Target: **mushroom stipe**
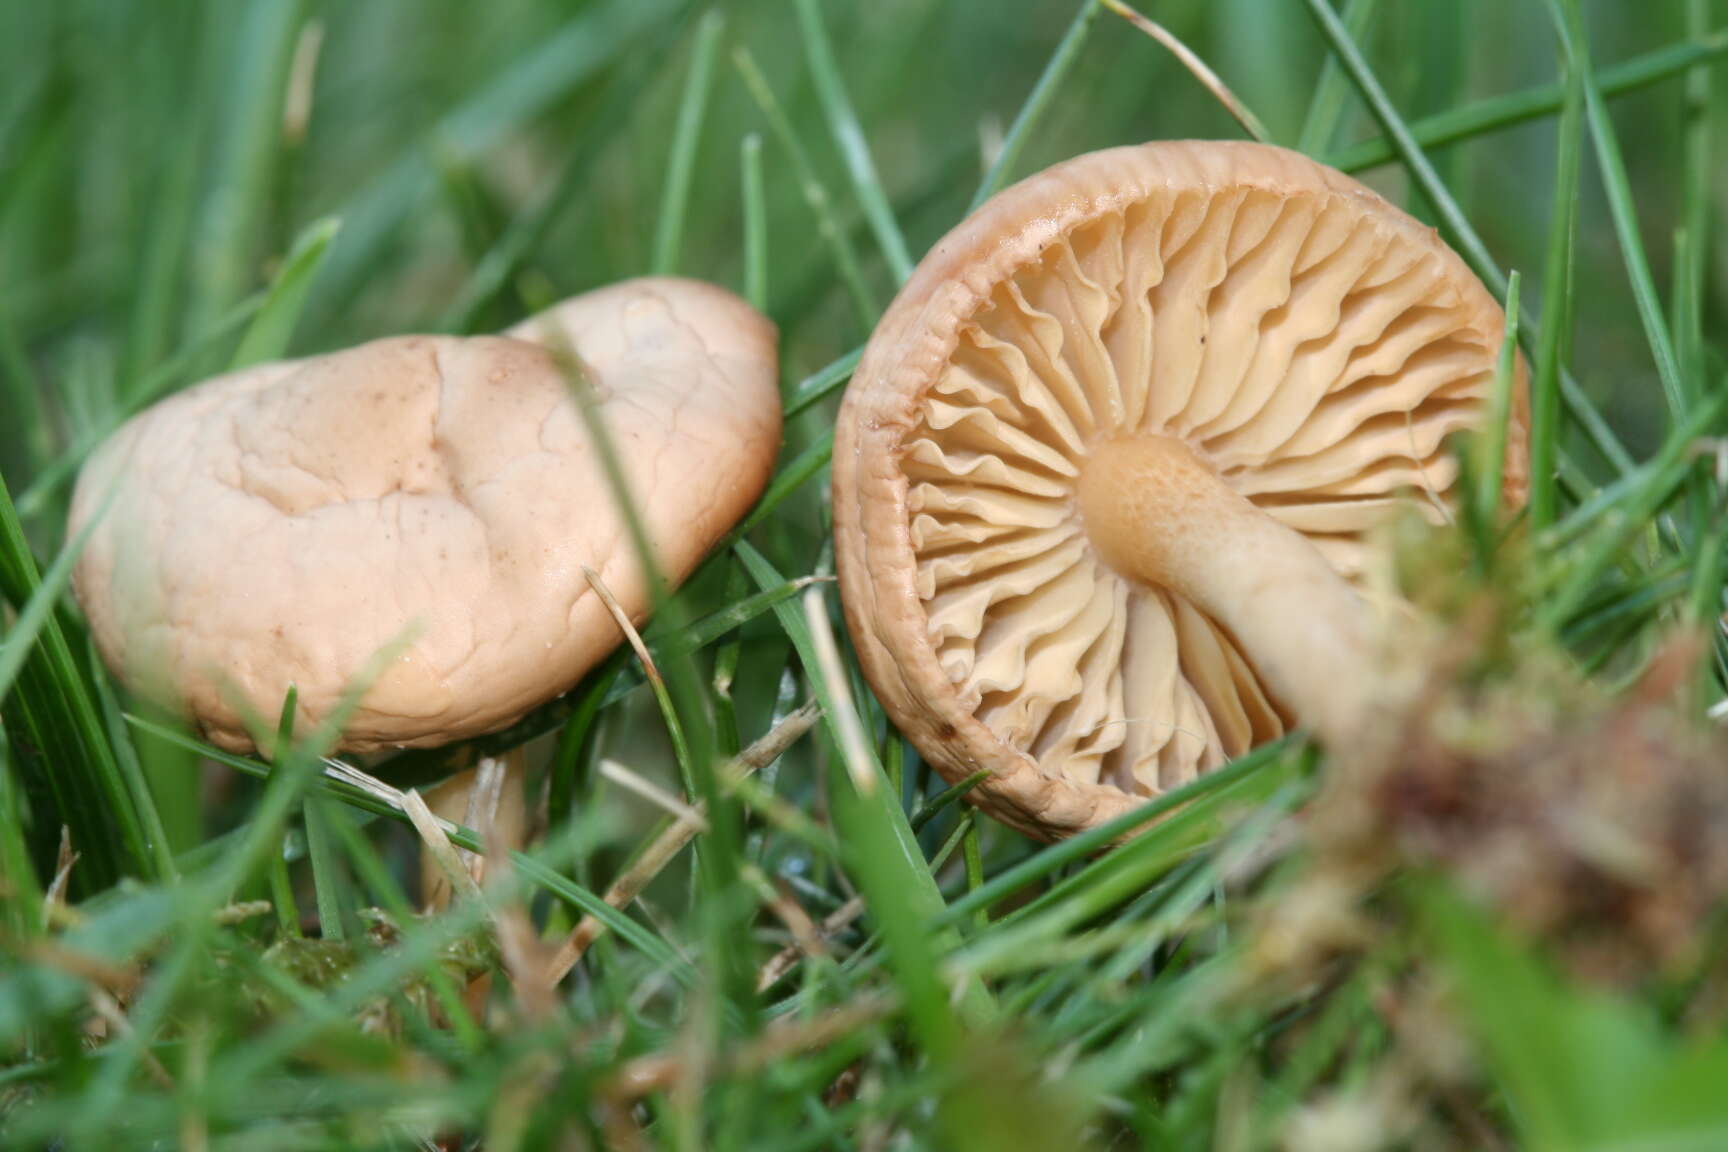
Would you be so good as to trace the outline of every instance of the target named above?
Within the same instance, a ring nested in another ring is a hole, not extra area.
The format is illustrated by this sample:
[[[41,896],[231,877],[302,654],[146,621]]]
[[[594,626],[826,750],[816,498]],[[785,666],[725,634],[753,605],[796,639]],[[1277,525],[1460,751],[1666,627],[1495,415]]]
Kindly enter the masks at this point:
[[[1334,745],[1348,741],[1374,700],[1374,620],[1351,582],[1363,573],[1370,533],[1402,506],[1438,520],[1459,473],[1445,440],[1488,418],[1505,320],[1492,296],[1434,233],[1352,179],[1289,151],[1249,143],[1163,142],[1084,155],[1028,179],[991,199],[932,249],[877,326],[844,399],[834,454],[836,556],[847,617],[864,670],[892,719],[950,783],[990,769],[968,798],[1027,834],[1055,839],[1106,820],[1301,724]],[[1528,408],[1520,360],[1506,445],[1504,499],[1516,506],[1526,490]]]

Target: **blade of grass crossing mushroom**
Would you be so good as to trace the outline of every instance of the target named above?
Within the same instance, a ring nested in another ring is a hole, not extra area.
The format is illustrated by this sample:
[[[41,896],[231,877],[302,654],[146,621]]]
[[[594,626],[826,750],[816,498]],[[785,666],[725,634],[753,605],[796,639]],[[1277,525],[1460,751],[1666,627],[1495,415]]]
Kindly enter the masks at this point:
[[[673,133],[672,144],[655,233],[652,269],[654,275],[669,275],[677,271],[696,153],[701,137],[701,127],[707,108],[724,19],[719,8],[710,8],[698,22],[695,43]]]
[[[816,0],[796,0],[796,8],[806,60],[830,131],[846,165],[856,195],[886,263],[896,282],[903,283],[911,274],[912,262],[903,236],[884,191],[864,133],[847,94]]]
[[[587,695],[574,693],[547,702],[509,727],[484,736],[435,749],[402,751],[384,761],[391,778],[430,782],[450,775],[455,762],[471,753],[495,755],[566,725],[578,712]],[[662,665],[675,651],[687,649],[692,655],[769,610],[775,603],[793,596],[819,577],[804,577],[765,593],[754,593],[676,630],[671,627],[664,616],[651,620],[646,631],[649,650]],[[603,710],[640,688],[644,682],[635,671],[614,665],[614,674],[602,691],[598,707]],[[723,542],[714,549],[715,556],[724,552],[728,546]]]
[[[1540,323],[1531,403],[1529,516],[1533,533],[1542,533],[1555,522],[1560,507],[1557,480],[1561,409],[1561,373],[1571,347],[1573,324],[1573,281],[1583,105],[1583,89],[1577,68],[1567,66],[1564,102],[1557,128],[1558,147],[1543,284],[1543,299],[1547,306]]]
[[[801,194],[816,219],[819,233],[834,255],[840,276],[847,289],[858,318],[866,331],[871,329],[880,310],[865,280],[848,232],[841,228],[834,214],[832,197],[817,175],[787,115],[751,54],[740,46],[733,53],[734,64],[756,104],[791,160]]]
[[[1343,115],[1345,98],[1350,92],[1349,79],[1343,72],[1335,55],[1328,54],[1322,64],[1296,146],[1297,150],[1320,159],[1331,145]],[[1347,0],[1341,20],[1352,39],[1358,39],[1365,32],[1379,0]]]
[[[1003,139],[971,201],[968,211],[974,211],[987,199],[1007,183],[1029,136],[1041,119],[1077,60],[1088,33],[1100,10],[1097,0],[1081,0],[1073,18]]]
[[[1487,99],[1410,122],[1409,126],[1413,139],[1424,148],[1437,148],[1558,113],[1565,101],[1565,83],[1536,86]],[[1603,96],[1618,96],[1641,89],[1701,65],[1713,65],[1728,53],[1728,28],[1700,38],[1679,42],[1632,58],[1597,74]],[[1327,164],[1352,173],[1398,160],[1397,146],[1384,135],[1349,146],[1326,157]]]
[[[1121,0],[1097,0],[1101,4],[1167,49],[1224,107],[1252,139],[1264,143],[1272,143],[1272,136],[1263,123],[1201,58],[1162,25],[1144,15]]]
[[[1549,0],[1572,68],[1579,73],[1600,172],[1633,294],[1670,410],[1671,421],[1678,421],[1687,404],[1679,365],[1639,231],[1635,205],[1617,135],[1594,74],[1588,42],[1577,0]]]
[[[306,300],[307,293],[339,229],[339,220],[325,217],[311,224],[299,234],[232,358],[229,369],[236,369],[285,356]]]
[[[1344,66],[1377,122],[1392,142],[1413,180],[1429,199],[1467,264],[1497,296],[1504,297],[1507,279],[1427,159],[1371,69],[1326,0],[1305,0],[1318,27]],[[1604,459],[1621,473],[1633,466],[1631,457],[1596,408],[1568,375],[1561,375],[1562,393],[1568,412]]]
[[[887,900],[878,916],[911,918],[920,934],[945,911],[946,904],[927,866],[899,801],[885,785],[859,788],[850,783],[864,776],[879,777],[881,773],[866,740],[852,742],[853,751],[862,746],[861,762],[844,764],[849,787],[837,791],[859,801],[847,807],[848,815],[872,829],[866,838],[854,844],[844,832],[842,841],[859,853],[853,867],[869,868],[871,902]],[[836,712],[850,696],[826,675],[809,624],[801,611],[783,603],[774,611],[804,664],[838,750],[848,747]],[[917,970],[917,963],[927,960],[927,944],[950,945],[953,937],[939,935],[908,945],[900,957],[910,967],[902,974],[924,994],[932,990],[921,982],[931,978],[930,973]],[[758,586],[772,586],[784,580],[768,561],[746,541],[734,546]],[[988,993],[975,985],[966,993],[967,1003],[974,1011],[988,1011]],[[945,1011],[925,1021],[937,1034],[946,1031]],[[944,1036],[933,1036],[937,1044],[947,1044]]]
[[[813,672],[826,685],[835,708],[834,731],[847,767],[852,772],[854,785],[862,795],[869,795],[877,788],[879,772],[873,764],[874,758],[864,734],[853,699],[849,680],[830,626],[825,599],[820,590],[812,587],[802,597],[805,618],[817,663]]]
[[[741,192],[743,207],[743,239],[744,261],[743,296],[755,309],[766,314],[768,307],[768,235],[767,208],[763,174],[761,137],[753,131],[744,137],[740,146]]]
[[[710,824],[705,850],[697,853],[697,873],[705,895],[700,904],[708,954],[724,996],[738,1008],[748,1023],[754,1020],[752,982],[754,973],[746,955],[731,944],[738,920],[749,913],[748,891],[738,878],[742,844],[741,822],[735,801],[720,788],[703,688],[689,645],[678,642],[665,644],[659,664],[646,663],[664,673],[664,697],[660,701],[670,725],[675,720],[684,742],[681,766],[690,795],[704,804]],[[649,587],[651,608],[670,638],[682,638],[686,623],[681,601],[670,596],[638,508],[633,499],[615,443],[598,406],[584,368],[555,331],[551,345],[574,394],[582,421],[598,453],[611,495],[626,522],[632,548]],[[613,603],[614,611],[629,637],[635,632]]]
[[[939,966],[952,941],[952,933],[930,933],[929,926],[942,901],[915,841],[908,846],[898,833],[905,828],[904,813],[879,780],[880,770],[860,732],[855,712],[848,721],[834,712],[838,707],[850,711],[849,692],[823,665],[821,644],[807,635],[804,659],[816,658],[809,671],[831,702],[823,706],[829,720],[828,734],[841,766],[831,774],[831,806],[849,870],[864,895],[885,948],[888,966],[900,991],[911,1032],[937,1068],[952,1077],[959,1067],[966,1037]],[[951,1079],[938,1111],[938,1122],[952,1147],[982,1147],[977,1119],[984,1102],[976,1086]],[[991,1000],[981,981],[967,979],[961,994],[971,1012],[989,1015]],[[921,897],[924,890],[936,895],[936,909],[930,909]],[[920,880],[915,886],[907,882],[915,874]]]

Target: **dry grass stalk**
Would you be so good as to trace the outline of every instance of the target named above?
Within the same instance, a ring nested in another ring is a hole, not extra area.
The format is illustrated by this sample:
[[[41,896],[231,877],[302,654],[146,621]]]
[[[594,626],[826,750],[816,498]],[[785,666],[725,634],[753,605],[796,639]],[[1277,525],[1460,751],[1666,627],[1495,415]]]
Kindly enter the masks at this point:
[[[757,980],[757,992],[765,991],[779,981],[805,956],[811,954],[795,933],[795,941],[776,954],[760,969]],[[817,939],[825,948],[826,942],[857,920],[866,909],[862,897],[854,896],[821,922],[817,932]]]
[[[883,999],[870,999],[843,1006],[811,1019],[783,1021],[770,1025],[752,1040],[738,1046],[715,1062],[714,1071],[721,1076],[743,1076],[760,1070],[780,1059],[812,1051],[847,1037],[887,1015],[891,1006]],[[683,1061],[672,1055],[640,1057],[625,1064],[608,1082],[604,1094],[615,1101],[636,1099],[669,1089],[683,1073]]]
[[[700,804],[661,833],[608,889],[604,898],[610,907],[621,909],[631,904],[650,881],[698,834],[705,823]],[[772,762],[815,724],[821,710],[810,702],[789,715],[727,765],[721,772],[722,783],[743,778]],[[547,973],[553,985],[563,979],[606,927],[592,915],[583,917],[559,950]]]
[[[1254,140],[1264,143],[1272,143],[1271,137],[1264,125],[1201,58],[1165,28],[1120,0],[1098,0],[1103,6],[1161,44],[1213,95]]]

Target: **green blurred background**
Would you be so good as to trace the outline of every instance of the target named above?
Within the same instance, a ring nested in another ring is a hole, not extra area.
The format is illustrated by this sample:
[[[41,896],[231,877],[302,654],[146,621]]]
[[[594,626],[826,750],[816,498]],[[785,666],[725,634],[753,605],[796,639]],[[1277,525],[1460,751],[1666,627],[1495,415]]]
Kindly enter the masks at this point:
[[[0,466],[16,494],[38,468],[148,384],[148,374],[264,283],[301,228],[325,215],[342,219],[336,247],[313,289],[293,347],[305,353],[407,330],[489,329],[517,318],[546,293],[567,294],[647,270],[677,107],[701,6],[672,0],[245,0],[8,0],[0,6],[0,403]],[[829,0],[823,6],[842,74],[915,257],[962,215],[991,151],[1075,14],[1069,0]],[[769,296],[792,380],[854,347],[867,335],[842,289],[784,150],[740,79],[732,51],[742,45],[762,67],[857,242],[878,304],[892,293],[812,91],[791,0],[733,0],[699,149],[680,272],[738,287],[741,274],[740,139],[762,132],[770,228]],[[1400,0],[1379,5],[1363,42],[1402,113],[1412,119],[1557,76],[1557,44],[1543,0]],[[1239,128],[1167,52],[1106,12],[1014,175],[1088,149],[1155,138],[1240,136]],[[1326,51],[1301,0],[1160,0],[1142,6],[1208,60],[1281,141],[1294,143]],[[1579,243],[1577,363],[1582,381],[1638,455],[1649,449],[1661,421],[1658,391],[1593,168],[1587,159]],[[1435,151],[1437,164],[1503,266],[1526,270],[1526,300],[1537,302],[1554,154],[1553,122],[1545,119]],[[1665,286],[1679,201],[1682,81],[1674,79],[1614,101],[1649,252]],[[1686,0],[1587,3],[1595,61],[1602,68],[1685,37]],[[475,296],[476,272],[514,226],[521,256],[493,290]],[[1377,132],[1350,94],[1335,150]],[[39,548],[51,545],[58,518],[50,502],[32,508]],[[1402,201],[1402,175],[1389,165],[1366,178]],[[223,366],[214,352],[182,365],[190,379]]]

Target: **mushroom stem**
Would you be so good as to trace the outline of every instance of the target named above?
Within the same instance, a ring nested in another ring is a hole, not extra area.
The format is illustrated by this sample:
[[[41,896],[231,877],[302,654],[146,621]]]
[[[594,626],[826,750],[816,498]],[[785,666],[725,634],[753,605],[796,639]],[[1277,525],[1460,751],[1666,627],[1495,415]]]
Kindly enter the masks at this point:
[[[1271,691],[1328,745],[1346,743],[1358,733],[1374,693],[1371,666],[1371,616],[1365,603],[1310,542],[1233,491],[1178,438],[1154,435],[1106,442],[1094,449],[1078,484],[1078,503],[1089,537],[1107,563],[1126,576],[1183,595],[1228,629],[1257,667]]]

